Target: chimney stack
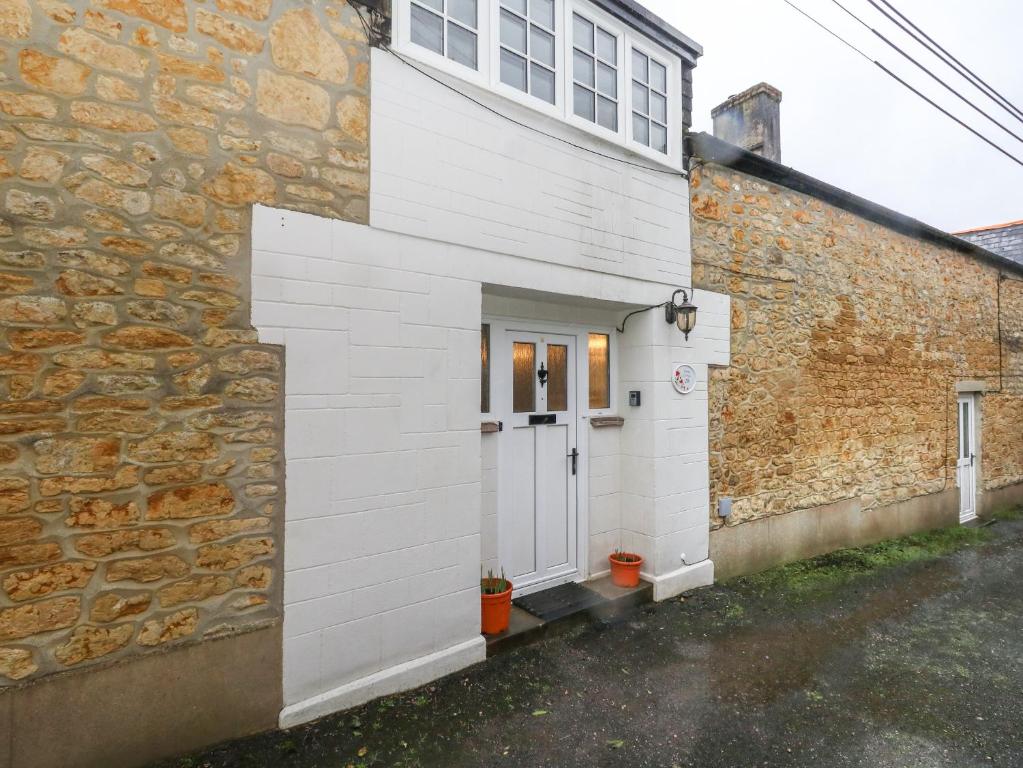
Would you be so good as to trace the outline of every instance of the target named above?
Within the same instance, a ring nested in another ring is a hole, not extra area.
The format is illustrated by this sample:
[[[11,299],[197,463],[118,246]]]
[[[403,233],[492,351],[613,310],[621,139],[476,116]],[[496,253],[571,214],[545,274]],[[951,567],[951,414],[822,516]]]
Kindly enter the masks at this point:
[[[761,83],[744,92],[731,97],[712,111],[713,133],[715,137],[776,162],[781,162],[780,109],[782,94],[779,90],[766,83]]]

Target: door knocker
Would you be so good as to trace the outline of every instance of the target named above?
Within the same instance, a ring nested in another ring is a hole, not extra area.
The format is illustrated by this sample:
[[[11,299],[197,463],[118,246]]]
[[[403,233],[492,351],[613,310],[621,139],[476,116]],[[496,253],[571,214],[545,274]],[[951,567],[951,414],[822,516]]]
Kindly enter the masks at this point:
[[[541,362],[541,366],[537,373],[539,381],[541,388],[545,387],[548,377],[548,371],[546,370],[543,362]]]

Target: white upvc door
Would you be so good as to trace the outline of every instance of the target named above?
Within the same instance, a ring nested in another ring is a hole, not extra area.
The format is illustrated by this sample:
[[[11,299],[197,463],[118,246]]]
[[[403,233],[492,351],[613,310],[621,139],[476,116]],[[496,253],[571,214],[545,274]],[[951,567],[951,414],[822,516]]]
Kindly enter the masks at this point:
[[[501,565],[514,585],[517,596],[573,579],[578,573],[578,523],[577,484],[580,468],[577,437],[576,337],[529,331],[505,330],[493,355],[494,410],[500,417],[503,426],[499,436],[498,551]]]
[[[960,490],[960,522],[964,523],[976,518],[976,468],[977,464],[976,425],[976,399],[973,395],[960,397],[958,401],[958,431],[957,484]]]

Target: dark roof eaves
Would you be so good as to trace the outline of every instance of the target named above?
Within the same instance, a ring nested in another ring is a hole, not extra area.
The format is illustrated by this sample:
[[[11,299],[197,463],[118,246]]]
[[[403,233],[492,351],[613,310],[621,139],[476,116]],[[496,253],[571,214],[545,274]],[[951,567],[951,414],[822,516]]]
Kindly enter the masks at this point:
[[[689,67],[696,67],[696,61],[704,52],[702,46],[634,0],[588,0],[593,4],[609,13],[679,56]]]
[[[970,242],[803,173],[718,139],[706,133],[692,133],[688,135],[689,156],[748,174],[810,196],[911,237],[953,248],[999,267],[1023,276],[1023,265]]]

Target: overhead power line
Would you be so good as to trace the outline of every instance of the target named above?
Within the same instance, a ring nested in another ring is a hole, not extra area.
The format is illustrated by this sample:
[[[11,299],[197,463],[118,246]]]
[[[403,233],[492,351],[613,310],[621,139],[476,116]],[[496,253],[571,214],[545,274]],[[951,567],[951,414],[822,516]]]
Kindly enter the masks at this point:
[[[1023,168],[1023,161],[981,133],[900,77],[887,67],[871,57],[817,19],[789,0],[782,0],[788,5],[809,20],[846,46],[877,67],[894,80],[981,140],[1008,158]]]
[[[831,0],[835,5],[858,23],[867,29],[889,46],[909,61],[948,91],[1018,141],[1023,142],[1023,137],[1009,128],[997,119],[969,99],[888,38],[851,11],[838,0]]]
[[[921,42],[918,37],[908,30],[883,9],[878,6],[876,0],[868,0],[872,5],[916,40],[926,47],[936,56],[944,61],[948,66],[956,71],[1003,108],[1023,121],[1023,111],[984,80],[914,23],[887,0],[881,0],[885,5],[928,42]],[[933,45],[938,52],[934,51],[927,43]]]

